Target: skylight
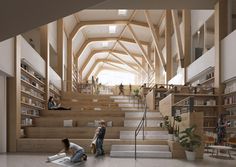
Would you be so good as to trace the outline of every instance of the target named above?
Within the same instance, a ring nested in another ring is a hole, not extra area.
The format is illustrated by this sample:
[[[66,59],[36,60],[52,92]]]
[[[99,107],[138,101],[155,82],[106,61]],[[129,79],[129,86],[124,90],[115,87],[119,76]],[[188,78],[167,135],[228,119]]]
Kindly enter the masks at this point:
[[[117,26],[115,25],[110,25],[109,28],[109,33],[114,34],[112,33],[116,33],[116,30]]]
[[[119,9],[118,11],[118,15],[122,16],[126,16],[127,14],[127,10],[125,9]]]

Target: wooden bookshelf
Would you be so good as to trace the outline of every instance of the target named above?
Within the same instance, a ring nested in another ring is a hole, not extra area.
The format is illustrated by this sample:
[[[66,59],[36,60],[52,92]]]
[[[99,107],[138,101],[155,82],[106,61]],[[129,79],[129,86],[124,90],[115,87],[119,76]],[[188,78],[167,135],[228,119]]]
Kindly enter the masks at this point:
[[[217,96],[209,95],[211,96],[203,95],[205,96],[201,95],[199,96],[194,94],[181,100],[173,104],[172,111],[173,113],[171,114],[175,114],[175,112],[181,113],[188,112],[203,112],[204,116],[203,117],[203,127],[205,131],[215,132],[216,128],[218,114],[217,109],[219,107],[217,104]]]
[[[20,68],[21,76],[21,92],[20,90],[21,96],[21,109],[20,113],[21,125],[21,130],[23,133],[21,133],[21,137],[27,137],[24,133],[26,126],[27,127],[35,126],[34,125],[34,119],[40,117],[40,113],[43,109],[44,111],[45,101],[45,79],[29,64],[23,60],[21,60],[21,70]]]
[[[148,93],[146,96],[147,105],[150,110],[158,110],[159,108],[159,101],[163,99],[166,96],[165,93],[167,90],[166,88],[152,88]]]
[[[232,79],[226,82],[225,83],[225,87],[223,97],[223,101],[224,105],[223,106],[225,109],[226,117],[227,121],[230,121],[230,126],[226,128],[228,129],[225,131],[229,134],[236,134],[236,78],[232,78]]]
[[[54,84],[50,83],[49,86],[49,95],[53,97],[55,100],[60,101],[61,99],[61,92]]]

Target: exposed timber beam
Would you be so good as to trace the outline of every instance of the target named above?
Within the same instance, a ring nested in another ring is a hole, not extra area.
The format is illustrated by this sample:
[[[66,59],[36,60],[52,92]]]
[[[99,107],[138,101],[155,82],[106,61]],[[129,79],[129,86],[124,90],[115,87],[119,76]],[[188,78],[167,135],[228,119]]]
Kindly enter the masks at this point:
[[[173,22],[175,35],[176,42],[177,48],[178,53],[180,62],[181,63],[181,67],[184,68],[184,60],[183,47],[181,37],[179,23],[178,14],[177,10],[171,10]]]
[[[117,59],[122,63],[128,66],[134,70],[138,72],[140,71],[138,69],[133,66],[135,65],[130,65],[132,64],[128,63],[122,59],[118,56],[116,55],[112,52],[110,52],[111,55]]]
[[[100,20],[97,20],[93,21],[80,21],[75,27],[70,34],[71,39],[73,40],[77,33],[83,29],[84,28],[88,26],[105,25],[113,25],[111,24],[120,25],[125,25],[129,24],[129,23],[137,26],[148,27],[148,24],[144,22],[137,21],[123,20],[106,20],[98,21]]]
[[[139,48],[143,55],[145,59],[149,66],[150,66],[151,70],[154,70],[153,66],[150,59],[147,54],[141,43],[138,39],[135,33],[130,24],[128,24],[128,27],[135,41],[139,47]]]
[[[146,71],[140,63],[130,52],[119,40],[118,42],[119,44],[123,49],[134,61],[147,75],[147,72]]]
[[[166,58],[166,83],[168,83],[168,82],[172,77],[173,72],[172,69],[173,64],[171,52],[171,31],[172,21],[171,14],[171,10],[166,10],[165,13],[165,42]]]
[[[128,56],[126,52],[121,51],[117,50],[93,50],[88,56],[82,66],[80,70],[81,71],[83,71],[93,56],[97,54],[98,53],[107,53],[105,52],[110,53],[121,54],[125,56],[127,55]],[[132,53],[133,56],[136,57],[140,57],[141,59],[141,55],[137,55]]]
[[[161,48],[159,44],[157,36],[155,30],[154,25],[152,24],[150,16],[147,10],[144,11],[147,22],[148,22],[149,28],[151,32],[152,38],[153,36],[154,43],[160,59],[161,61],[161,63],[165,71],[166,71],[166,65],[165,60],[163,56]]]
[[[118,69],[121,69],[128,72],[138,74],[138,72],[132,70],[132,71],[122,67],[120,67],[114,64],[107,62],[103,62]]]
[[[88,77],[89,77],[96,66],[97,64],[101,63],[105,63],[116,68],[121,69],[125,71],[129,71],[128,72],[137,74],[137,72],[135,71],[131,71],[126,69],[113,64],[107,62],[107,60],[99,59],[97,59],[92,66],[87,74],[86,74],[85,78],[87,81]]]
[[[77,52],[75,57],[76,59],[79,58],[79,57],[83,52],[88,45],[94,42],[98,42],[109,41],[116,41],[118,40],[131,43],[135,43],[135,40],[130,39],[126,38],[110,37],[103,37],[101,38],[88,38],[83,44],[80,48],[78,52]],[[149,43],[144,41],[141,41],[141,44],[146,45],[150,44]]]

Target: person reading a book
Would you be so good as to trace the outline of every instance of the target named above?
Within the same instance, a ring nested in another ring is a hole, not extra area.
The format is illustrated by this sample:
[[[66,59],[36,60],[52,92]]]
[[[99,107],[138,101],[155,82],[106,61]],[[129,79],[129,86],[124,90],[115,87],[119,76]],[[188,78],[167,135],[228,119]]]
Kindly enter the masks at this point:
[[[71,110],[71,108],[69,107],[62,107],[61,104],[57,104],[52,96],[50,96],[48,102],[48,110]]]
[[[58,153],[62,153],[64,152],[69,155],[71,155],[71,159],[70,157],[71,162],[75,163],[83,161],[86,161],[87,159],[87,155],[85,153],[84,149],[80,146],[74,143],[70,142],[68,138],[64,138],[66,139],[62,139],[62,144],[64,148]]]

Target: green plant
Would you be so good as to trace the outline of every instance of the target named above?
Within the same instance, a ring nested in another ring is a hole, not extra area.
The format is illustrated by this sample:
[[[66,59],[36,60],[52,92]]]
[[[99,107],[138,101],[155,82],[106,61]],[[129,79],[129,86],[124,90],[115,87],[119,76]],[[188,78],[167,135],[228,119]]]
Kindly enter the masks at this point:
[[[176,122],[181,122],[182,120],[181,116],[177,116],[173,117],[173,123],[172,123],[170,118],[168,117],[170,116],[165,116],[164,118],[164,122],[160,124],[160,126],[165,128],[167,129],[169,134],[174,134],[175,130],[175,127],[176,127],[177,130],[178,128],[178,126],[175,126],[175,123]],[[177,133],[176,131],[175,135]]]
[[[133,91],[135,96],[136,94],[136,97],[139,93],[139,89],[134,89]]]
[[[186,128],[184,131],[180,132],[180,137],[179,141],[181,146],[184,147],[185,150],[192,152],[194,152],[196,149],[197,148],[201,146],[201,137],[199,135],[195,134],[196,129],[196,125],[191,126],[190,128]]]

